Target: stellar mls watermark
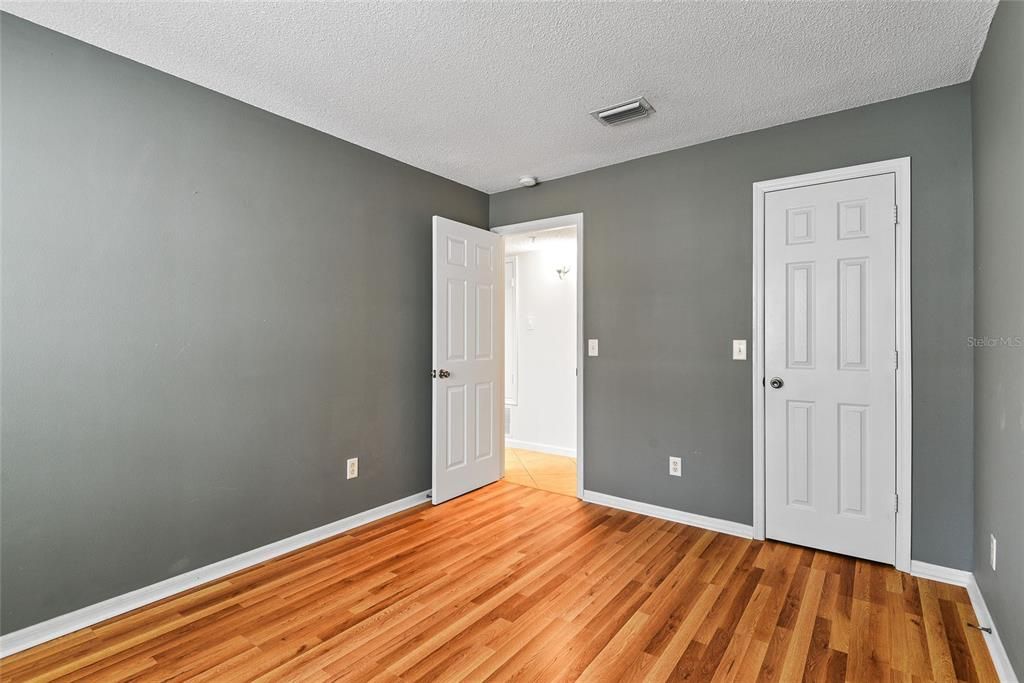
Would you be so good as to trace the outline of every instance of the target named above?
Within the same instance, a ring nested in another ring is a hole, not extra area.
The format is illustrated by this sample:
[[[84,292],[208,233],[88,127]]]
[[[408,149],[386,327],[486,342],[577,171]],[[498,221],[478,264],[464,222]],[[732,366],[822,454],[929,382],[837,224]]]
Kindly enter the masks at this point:
[[[992,337],[988,336],[978,337],[967,337],[968,346],[974,348],[993,348],[997,347],[1020,348],[1024,348],[1024,335],[1020,336],[1006,336]]]

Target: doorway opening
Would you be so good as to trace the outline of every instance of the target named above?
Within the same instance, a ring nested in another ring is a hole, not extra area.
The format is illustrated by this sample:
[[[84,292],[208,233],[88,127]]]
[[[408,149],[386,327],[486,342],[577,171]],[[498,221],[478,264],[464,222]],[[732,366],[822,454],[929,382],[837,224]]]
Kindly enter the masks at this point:
[[[582,277],[582,216],[578,214],[494,228],[503,237],[504,263],[504,445],[503,478],[510,483],[565,495],[580,496],[582,489]]]

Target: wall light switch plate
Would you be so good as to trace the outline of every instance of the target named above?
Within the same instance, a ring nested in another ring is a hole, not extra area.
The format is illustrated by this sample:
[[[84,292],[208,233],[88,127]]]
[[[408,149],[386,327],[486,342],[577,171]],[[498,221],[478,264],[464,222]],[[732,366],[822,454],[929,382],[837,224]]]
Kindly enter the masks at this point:
[[[732,342],[732,358],[735,360],[747,360],[747,340],[743,339],[734,339]]]
[[[347,474],[346,479],[352,479],[358,477],[358,458],[351,458],[347,460]]]
[[[669,474],[672,476],[681,476],[681,457],[669,457]]]
[[[595,357],[599,356],[599,348],[598,339],[588,339],[588,356]]]

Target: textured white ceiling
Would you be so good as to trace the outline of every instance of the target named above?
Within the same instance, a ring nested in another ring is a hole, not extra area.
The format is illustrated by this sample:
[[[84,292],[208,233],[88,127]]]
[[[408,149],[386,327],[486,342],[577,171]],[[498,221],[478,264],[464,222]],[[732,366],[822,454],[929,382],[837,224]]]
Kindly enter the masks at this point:
[[[679,147],[968,80],[984,42],[996,1],[894,2],[889,1],[616,3],[578,2],[395,3],[233,2],[5,2],[6,11],[426,170],[488,192],[512,188],[523,173],[550,179]],[[658,110],[649,119],[618,127],[604,127],[587,115],[590,110],[644,94]]]

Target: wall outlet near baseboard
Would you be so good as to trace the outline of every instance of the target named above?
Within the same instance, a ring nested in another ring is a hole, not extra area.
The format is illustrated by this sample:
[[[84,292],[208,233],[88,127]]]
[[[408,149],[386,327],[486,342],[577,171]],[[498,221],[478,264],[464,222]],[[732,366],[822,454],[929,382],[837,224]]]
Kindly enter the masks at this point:
[[[669,458],[669,474],[672,476],[681,476],[681,457],[673,457],[675,456]]]
[[[352,479],[358,477],[358,458],[351,458],[347,460],[347,466],[346,479]]]
[[[997,541],[996,537],[992,534],[990,534],[990,563],[992,571],[996,571],[997,561]]]

